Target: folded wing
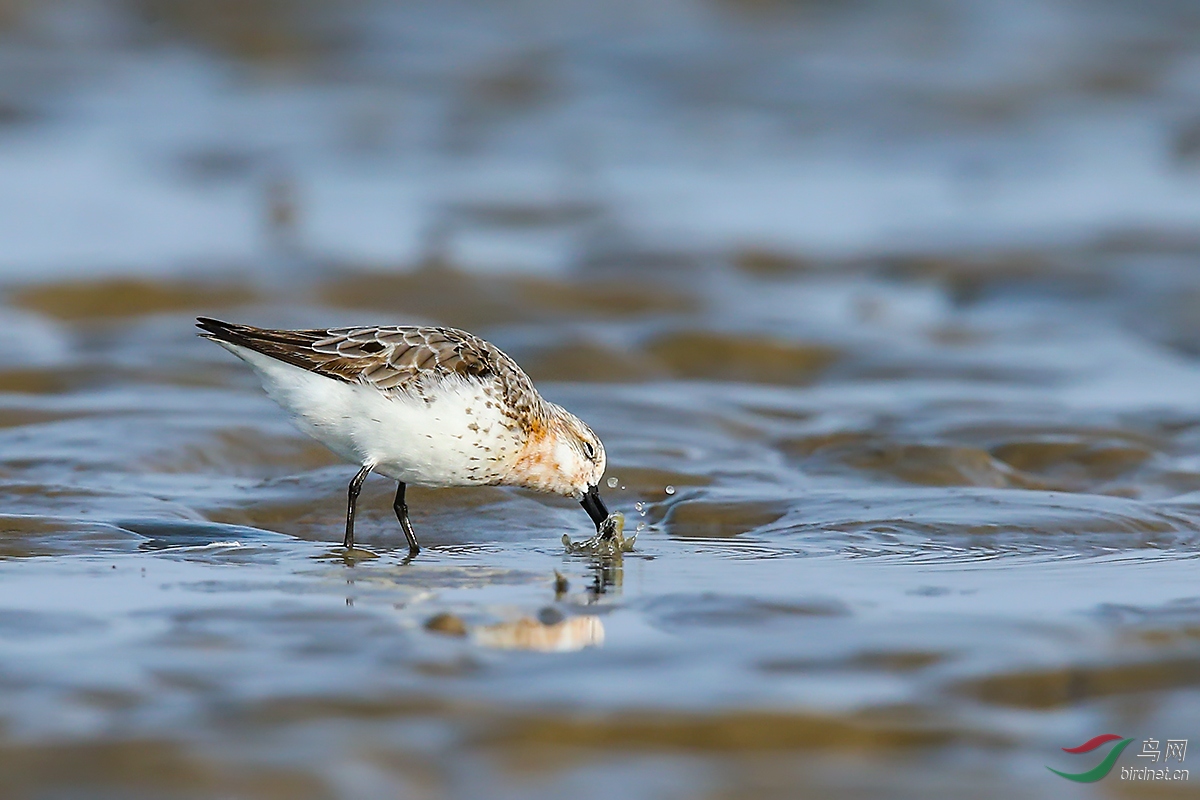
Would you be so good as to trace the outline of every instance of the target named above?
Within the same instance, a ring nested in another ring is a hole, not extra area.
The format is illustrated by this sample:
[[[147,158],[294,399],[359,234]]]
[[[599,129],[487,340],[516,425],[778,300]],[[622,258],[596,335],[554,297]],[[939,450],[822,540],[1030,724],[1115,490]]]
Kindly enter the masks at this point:
[[[196,321],[204,337],[244,347],[321,375],[350,383],[368,384],[384,392],[402,392],[411,396],[424,397],[433,386],[448,379],[473,379],[485,383],[493,381],[506,400],[520,402],[537,396],[530,380],[514,361],[493,345],[465,331],[439,327],[367,327],[303,330],[283,330],[265,329],[201,317]]]

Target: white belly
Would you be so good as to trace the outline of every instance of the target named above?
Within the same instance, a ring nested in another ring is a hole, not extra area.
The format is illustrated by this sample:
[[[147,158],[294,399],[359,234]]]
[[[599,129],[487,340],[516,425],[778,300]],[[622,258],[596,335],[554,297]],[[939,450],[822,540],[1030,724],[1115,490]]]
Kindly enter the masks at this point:
[[[324,377],[236,345],[219,342],[257,370],[267,394],[289,412],[298,427],[349,462],[372,466],[375,471],[398,481],[427,486],[479,485],[499,482],[519,456],[521,435],[509,429],[494,400],[490,409],[480,386],[472,381],[448,382],[446,391],[430,402],[400,394],[386,395],[372,387]]]

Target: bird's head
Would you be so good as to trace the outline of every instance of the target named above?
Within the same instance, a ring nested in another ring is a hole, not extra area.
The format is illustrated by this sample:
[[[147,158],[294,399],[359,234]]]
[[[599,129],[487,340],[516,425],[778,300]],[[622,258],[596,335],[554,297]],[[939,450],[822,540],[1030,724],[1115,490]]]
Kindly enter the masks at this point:
[[[546,403],[546,415],[531,431],[525,447],[510,476],[508,482],[534,490],[572,497],[581,503],[598,528],[609,514],[598,493],[598,487],[606,467],[606,454],[599,437],[580,419],[555,404]]]

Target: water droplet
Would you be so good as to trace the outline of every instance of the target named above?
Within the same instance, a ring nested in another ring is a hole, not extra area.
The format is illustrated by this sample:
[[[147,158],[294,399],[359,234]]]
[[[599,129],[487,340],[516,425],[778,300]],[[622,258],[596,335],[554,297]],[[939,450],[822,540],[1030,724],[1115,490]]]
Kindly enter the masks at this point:
[[[626,488],[627,487],[623,484],[619,487],[621,491],[624,491]]]
[[[639,522],[636,527],[635,535],[639,534],[646,529],[646,523]]]
[[[646,513],[646,508],[645,503],[639,502],[634,505],[636,509],[643,517]]]
[[[665,488],[665,493],[668,495],[674,495],[676,490],[673,485],[667,485]]]
[[[608,488],[613,489],[617,487],[619,482],[616,477],[611,477],[607,479],[607,484]]]

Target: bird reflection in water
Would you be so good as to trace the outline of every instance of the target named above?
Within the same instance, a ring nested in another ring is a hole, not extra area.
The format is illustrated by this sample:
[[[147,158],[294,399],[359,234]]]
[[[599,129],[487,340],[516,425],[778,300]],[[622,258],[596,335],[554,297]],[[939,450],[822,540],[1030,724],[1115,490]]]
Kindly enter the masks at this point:
[[[599,600],[601,596],[611,593],[619,593],[623,584],[623,560],[619,555],[615,557],[595,559],[591,566],[592,579],[586,590],[588,597],[588,602],[593,603]]]
[[[604,627],[600,617],[585,615],[558,619],[550,623],[529,616],[514,621],[479,627],[472,632],[472,638],[480,645],[500,649],[527,650],[541,652],[571,652],[602,645],[604,641]]]
[[[513,621],[475,628],[470,635],[479,645],[502,649],[519,649],[543,652],[569,652],[603,645],[605,634],[603,623],[597,615],[583,615],[564,618],[560,611],[548,606],[540,612],[537,618],[525,617]],[[591,562],[591,581],[585,588],[587,603],[591,604],[612,591],[619,591],[623,581],[623,562],[620,551],[610,554],[593,558]],[[555,571],[555,601],[563,600],[570,589],[566,577]]]

